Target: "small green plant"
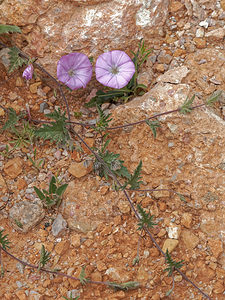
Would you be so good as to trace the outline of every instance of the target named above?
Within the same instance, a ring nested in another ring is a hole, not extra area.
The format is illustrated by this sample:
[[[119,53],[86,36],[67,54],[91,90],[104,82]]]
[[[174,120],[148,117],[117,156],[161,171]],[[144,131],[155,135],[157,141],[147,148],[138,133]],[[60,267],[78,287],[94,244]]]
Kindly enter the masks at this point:
[[[102,149],[98,150],[98,154],[113,174],[123,178],[130,179],[131,176],[127,168],[123,165],[124,161],[119,159],[120,155],[121,154],[116,154],[107,150],[106,149],[110,141],[109,139],[108,139],[101,148]],[[103,164],[96,159],[94,163],[94,169],[97,174],[101,177],[105,177],[107,181],[110,174]]]
[[[44,164],[44,159],[36,159],[36,148],[33,153],[33,159],[30,155],[26,155],[28,156],[28,158],[32,164],[35,169],[39,171],[40,169]]]
[[[154,216],[155,215],[150,215],[150,213],[146,213],[144,209],[140,206],[140,204],[137,205],[137,206],[139,214],[140,214],[140,220],[138,224],[138,230],[143,230],[145,226],[146,227],[148,228],[152,228],[157,224],[153,222]]]
[[[72,292],[70,292],[70,297],[68,298],[64,296],[63,297],[64,299],[69,300],[78,300],[79,298],[79,296],[78,296],[74,298],[72,296]]]
[[[161,126],[158,120],[152,121],[147,120],[145,121],[146,123],[150,128],[153,134],[153,137],[156,138],[157,132],[157,128],[161,127]]]
[[[143,181],[139,180],[142,178],[140,175],[142,167],[142,161],[140,161],[140,162],[136,169],[135,170],[133,175],[131,174],[130,176],[123,186],[122,189],[124,189],[128,186],[126,185],[130,185],[130,189],[133,190],[138,189],[140,188],[140,184],[143,184]]]
[[[40,271],[40,269],[44,267],[50,259],[50,252],[48,252],[45,248],[43,244],[40,251],[40,258],[38,266],[38,271]]]
[[[9,158],[11,155],[11,150],[10,150],[8,145],[7,144],[5,148],[1,153],[1,155],[5,158]]]
[[[168,267],[164,269],[164,271],[168,271],[168,276],[172,276],[173,273],[176,268],[179,269],[184,265],[182,263],[185,261],[183,260],[182,260],[178,262],[174,261],[171,257],[168,251],[168,248],[166,251],[166,262],[168,266]]]
[[[69,132],[67,128],[65,113],[61,113],[60,108],[58,111],[56,110],[52,113],[45,115],[48,117],[55,120],[55,122],[52,122],[51,125],[45,124],[40,128],[35,131],[35,136],[41,138],[45,140],[49,140],[53,142],[65,144],[70,138]]]
[[[39,198],[43,201],[44,206],[48,209],[53,207],[54,206],[60,207],[58,206],[61,204],[62,196],[66,189],[68,185],[69,184],[65,184],[58,186],[57,182],[56,184],[56,179],[53,175],[49,184],[49,188],[48,191],[44,189],[42,191],[36,187],[34,187],[34,189]]]
[[[140,287],[140,286],[139,282],[132,281],[128,281],[130,282],[127,282],[120,284],[112,282],[109,282],[109,286],[115,290],[121,290],[125,291],[135,289],[139,287]]]
[[[195,98],[195,95],[194,95],[190,98],[187,97],[182,106],[180,107],[179,112],[182,114],[186,114],[191,112],[192,110],[192,108],[191,107]]]
[[[102,137],[103,133],[104,132],[105,132],[109,126],[109,122],[113,119],[109,117],[113,114],[110,114],[106,115],[99,105],[96,105],[99,116],[98,120],[95,126],[96,127],[93,127],[95,131],[97,131]]]
[[[82,267],[82,269],[79,276],[79,279],[82,285],[86,285],[86,284],[89,280],[90,279],[86,278],[85,268],[87,267]]]
[[[132,52],[134,56],[132,60],[135,66],[135,72],[133,76],[127,85],[123,88],[115,90],[116,89],[112,90],[111,89],[105,92],[101,90],[98,90],[95,97],[92,98],[89,102],[84,105],[87,107],[92,107],[96,105],[100,105],[107,102],[115,102],[119,101],[126,102],[135,96],[140,96],[144,94],[147,90],[147,88],[145,85],[137,83],[137,77],[141,67],[143,64],[147,59],[152,51],[152,49],[150,49],[146,50],[145,45],[143,40],[142,39],[139,43],[138,49],[136,53]]]
[[[11,33],[21,33],[21,29],[17,26],[12,25],[0,24],[0,34]]]
[[[8,240],[7,236],[8,238],[8,234],[4,235],[3,234],[4,230],[0,230],[0,241],[1,247],[5,250],[8,248],[10,248],[9,244],[12,243]]]

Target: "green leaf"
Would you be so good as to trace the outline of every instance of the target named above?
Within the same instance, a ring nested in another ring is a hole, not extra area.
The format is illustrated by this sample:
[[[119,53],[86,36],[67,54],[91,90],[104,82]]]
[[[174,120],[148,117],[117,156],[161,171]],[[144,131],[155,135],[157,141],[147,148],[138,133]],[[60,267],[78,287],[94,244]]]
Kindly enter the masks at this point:
[[[152,121],[151,122],[148,120],[145,121],[146,123],[150,128],[153,134],[154,138],[156,138],[157,130],[158,127],[162,127],[161,126],[158,120]]]
[[[131,281],[128,282],[120,284],[112,282],[109,282],[109,286],[112,288],[116,290],[121,290],[125,291],[133,289],[139,288],[140,286],[139,282]]]
[[[49,184],[49,194],[51,194],[55,193],[56,189],[57,189],[56,184],[56,179],[53,175]]]
[[[0,243],[3,249],[6,250],[6,248],[10,248],[9,244],[11,243],[8,239],[7,237],[8,235],[9,234],[3,235],[3,231],[5,230],[0,230]]]
[[[2,128],[2,130],[6,130],[9,129],[13,130],[14,129],[16,124],[17,124],[23,115],[21,114],[17,115],[15,110],[13,108],[9,108],[8,119],[5,124]]]
[[[127,185],[130,185],[130,189],[135,190],[135,189],[139,189],[140,188],[140,184],[144,184],[142,183],[144,182],[139,180],[143,177],[141,177],[140,174],[142,167],[142,161],[140,161],[139,165],[137,167],[134,172],[134,174],[130,176],[130,177],[125,183],[124,187],[125,189]]]
[[[27,63],[27,60],[24,59],[19,55],[20,53],[19,49],[16,47],[11,47],[9,53],[10,66],[9,67],[9,73],[11,73],[16,69],[17,69],[22,66],[22,65]]]
[[[45,266],[50,259],[50,252],[49,252],[46,250],[45,249],[44,245],[42,245],[40,253],[40,259],[38,269],[39,270]]]
[[[49,139],[50,141],[59,143],[63,143],[65,144],[69,139],[70,138],[68,130],[66,126],[67,126],[66,122],[67,118],[65,116],[65,112],[61,115],[60,110],[58,111],[54,111],[53,113],[45,115],[57,121],[48,125],[44,124],[43,126],[35,131],[35,136],[36,136],[45,140]]]
[[[14,220],[15,222],[18,227],[22,229],[23,227],[23,225],[19,220],[15,219]]]
[[[18,33],[22,33],[20,28],[17,26],[12,25],[8,25],[0,24],[0,34],[7,33],[15,33],[13,32]]]
[[[34,185],[34,189],[36,193],[41,200],[44,200],[45,199],[45,195],[40,191],[42,190],[40,190],[36,187]]]
[[[222,95],[222,91],[221,91],[214,93],[210,96],[211,97],[206,100],[206,104],[209,106],[213,105],[214,103],[218,101],[219,97]]]
[[[88,279],[86,278],[85,269],[87,267],[82,267],[82,268],[81,272],[79,276],[79,281],[80,279],[81,284],[85,285],[87,283]]]
[[[103,111],[99,105],[97,105],[97,109],[99,116],[98,120],[95,126],[91,128],[93,128],[93,129],[101,134],[109,127],[109,123],[112,119],[112,118],[110,119],[111,114],[106,115]]]
[[[190,113],[192,109],[191,107],[195,98],[195,95],[193,95],[189,100],[188,96],[185,101],[179,110],[179,111],[181,114],[185,114]]]
[[[180,269],[183,265],[184,260],[182,260],[178,262],[174,261],[171,257],[168,251],[168,248],[166,251],[166,262],[168,266],[164,271],[168,271],[168,276],[171,276],[175,269],[175,268]]]
[[[61,185],[61,186],[57,188],[56,193],[58,196],[62,196],[66,189],[68,185],[69,184],[65,184]]]
[[[157,224],[153,222],[154,215],[150,215],[150,213],[146,213],[144,209],[140,206],[140,204],[137,205],[137,206],[139,214],[140,214],[140,220],[138,224],[138,230],[143,230],[145,226],[148,228],[153,228],[156,224],[157,226]]]

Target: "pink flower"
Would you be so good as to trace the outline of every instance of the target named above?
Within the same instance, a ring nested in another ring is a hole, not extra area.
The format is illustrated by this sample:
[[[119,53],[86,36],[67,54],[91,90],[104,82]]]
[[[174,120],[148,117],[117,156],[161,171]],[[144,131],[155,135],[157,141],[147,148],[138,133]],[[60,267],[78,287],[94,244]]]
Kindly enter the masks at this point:
[[[78,89],[82,87],[85,88],[87,84],[91,79],[92,75],[92,66],[90,61],[87,56],[81,53],[71,53],[69,54],[61,57],[57,65],[57,78],[71,89],[73,90]]]
[[[95,70],[96,74],[96,78],[102,85],[118,89],[122,88],[127,85],[130,80],[135,72],[135,66],[130,58],[125,52],[118,50],[108,52],[104,53],[99,56],[96,62],[96,68]]]
[[[24,70],[22,77],[23,77],[27,80],[33,79],[32,78],[34,69],[32,64],[27,65],[29,66]]]

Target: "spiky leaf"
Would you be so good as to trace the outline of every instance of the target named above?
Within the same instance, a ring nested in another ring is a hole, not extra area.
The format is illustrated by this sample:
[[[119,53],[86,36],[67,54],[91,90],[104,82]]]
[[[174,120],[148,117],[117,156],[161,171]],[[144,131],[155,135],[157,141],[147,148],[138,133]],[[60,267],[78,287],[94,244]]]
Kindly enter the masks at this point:
[[[21,33],[21,29],[17,26],[11,25],[0,24],[0,34],[9,33]]]
[[[80,279],[81,284],[85,285],[87,283],[88,279],[86,277],[85,271],[85,267],[82,267],[82,269],[79,276],[79,281]]]
[[[12,130],[16,127],[15,126],[19,121],[23,115],[24,114],[21,114],[17,115],[15,110],[13,108],[9,108],[8,119],[5,124],[2,128],[2,130],[6,130],[8,129]]]
[[[181,114],[185,114],[190,113],[192,109],[191,107],[195,98],[195,95],[193,95],[189,100],[188,96],[185,101],[179,110],[179,111]]]
[[[217,102],[222,93],[222,91],[218,91],[220,92],[213,93],[206,101],[207,105],[210,106],[214,104],[216,102]]]
[[[13,72],[16,68],[17,69],[22,66],[22,65],[27,63],[27,60],[26,60],[19,55],[20,53],[19,49],[16,47],[11,47],[9,53],[10,66],[9,67],[9,73]]]
[[[111,282],[109,282],[109,286],[114,289],[117,290],[121,290],[125,291],[138,288],[139,286],[140,288],[140,283],[138,282],[133,281],[129,281],[129,282],[122,283],[122,284]]]
[[[130,178],[126,181],[123,187],[124,188],[126,188],[128,184],[129,186],[130,184],[130,189],[135,190],[135,189],[139,189],[140,188],[140,184],[143,184],[143,181],[139,180],[142,178],[140,175],[142,167],[142,161],[140,161],[140,162],[135,170],[133,175],[131,174]]]
[[[168,266],[164,271],[168,271],[168,276],[171,276],[175,269],[175,268],[180,269],[183,265],[184,260],[182,260],[178,262],[174,261],[171,257],[168,251],[168,248],[166,251],[166,262]]]
[[[140,206],[140,204],[137,205],[137,206],[139,214],[140,214],[140,220],[138,224],[138,230],[143,230],[145,226],[146,227],[148,228],[152,228],[157,224],[153,222],[154,215],[150,215],[150,213],[146,213],[144,209]]]
[[[42,245],[40,253],[40,259],[38,269],[39,270],[45,266],[50,259],[50,252],[49,252],[46,250],[45,249],[44,245]]]
[[[162,127],[161,126],[158,120],[152,121],[151,122],[148,120],[145,121],[146,123],[150,128],[153,134],[154,138],[156,138],[157,130],[158,127]]]
[[[0,243],[3,249],[6,250],[6,248],[10,248],[9,244],[11,243],[8,239],[7,237],[8,235],[9,234],[3,235],[3,231],[5,230],[0,230]]]

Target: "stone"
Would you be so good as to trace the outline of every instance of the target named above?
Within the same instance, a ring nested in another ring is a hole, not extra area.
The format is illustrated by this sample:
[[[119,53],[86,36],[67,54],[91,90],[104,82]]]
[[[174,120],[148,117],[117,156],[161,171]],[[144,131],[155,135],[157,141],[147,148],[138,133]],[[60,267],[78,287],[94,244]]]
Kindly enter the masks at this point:
[[[179,67],[171,69],[164,73],[164,74],[159,76],[156,80],[158,82],[163,82],[174,83],[176,84],[181,83],[182,79],[186,77],[189,72],[190,72],[186,66],[181,66],[183,67]]]
[[[105,271],[107,268],[105,264],[106,263],[101,262],[103,261],[98,261],[96,264],[97,270],[100,272]]]
[[[223,40],[223,39],[225,35],[225,28],[217,28],[219,29],[215,29],[210,31],[205,34],[205,37],[209,39],[210,40]]]
[[[67,223],[63,218],[61,214],[58,214],[52,225],[52,233],[55,237],[63,234],[65,231],[67,227]]]
[[[213,256],[213,257],[217,258],[219,257],[222,252],[223,254],[223,242],[222,244],[221,240],[215,240],[209,239],[208,241],[208,245]]]
[[[222,9],[225,11],[225,0],[221,0],[221,3],[220,4]]]
[[[4,109],[0,108],[0,117],[2,117],[6,114],[5,113]]]
[[[193,40],[195,44],[198,49],[202,49],[206,47],[206,40],[203,38],[197,37],[196,36]]]
[[[29,86],[29,88],[31,93],[33,94],[37,94],[37,90],[38,88],[41,84],[41,82],[36,82],[32,84]]]
[[[5,181],[1,173],[0,174],[0,197],[4,196],[7,191],[7,186]]]
[[[22,232],[25,233],[27,232],[38,224],[44,218],[45,214],[42,203],[40,200],[35,200],[31,202],[32,201],[23,200],[25,201],[21,201],[18,203],[14,204],[12,208],[9,211],[9,215],[12,226],[17,230]]]
[[[189,213],[183,213],[182,216],[181,221],[181,225],[185,226],[185,227],[190,229],[191,227],[192,219],[192,215]]]
[[[80,247],[81,243],[81,236],[78,234],[72,234],[74,235],[70,236],[70,241],[72,246],[76,248]]]
[[[181,229],[179,228],[181,227],[171,223],[169,227],[166,228],[166,229],[168,233],[168,237],[171,239],[178,239],[180,235]]]
[[[216,281],[215,285],[214,283],[213,292],[216,294],[220,294],[224,293],[225,289],[225,286],[223,280],[219,280],[217,281]]]
[[[162,35],[162,29],[168,17],[169,11],[169,0],[138,1],[130,0],[106,0],[102,1],[98,0],[82,1],[77,0],[62,2],[58,2],[56,7],[54,0],[46,1],[41,5],[37,5],[36,0],[28,0],[25,7],[18,1],[9,0],[1,3],[0,19],[2,24],[13,24],[22,27],[25,34],[27,27],[32,25],[32,30],[29,30],[25,35],[27,46],[23,49],[25,53],[29,53],[33,57],[38,57],[41,65],[47,69],[54,76],[56,76],[56,68],[57,62],[62,55],[77,51],[81,52],[96,59],[98,55],[107,50],[120,49],[128,52],[128,50],[136,50],[140,36],[149,43],[147,46],[152,46],[151,41],[151,37],[156,37]],[[102,37],[108,37],[104,40]]]
[[[86,161],[78,162],[72,162],[70,166],[69,167],[68,172],[75,177],[80,178],[88,174],[92,171],[93,167],[93,165],[91,161],[89,160],[84,160]]]
[[[18,190],[22,190],[23,189],[27,186],[27,182],[22,178],[19,178],[16,183]]]
[[[21,77],[20,76],[16,78],[16,85],[17,87],[21,87],[25,84],[24,83]]]
[[[179,1],[176,1],[172,0],[170,4],[170,8],[169,9],[171,13],[177,12],[178,11],[184,7],[184,4]]]
[[[179,242],[177,241],[179,240],[171,239],[166,239],[163,245],[162,249],[165,253],[166,252],[168,248],[168,252],[171,253],[172,253],[172,252],[177,246]]]
[[[10,63],[9,53],[10,49],[8,48],[4,48],[0,50],[0,57],[1,61],[7,71],[9,69]]]
[[[5,164],[4,171],[7,175],[13,179],[15,179],[18,175],[22,173],[23,160],[21,158],[17,157],[10,160]]]
[[[54,250],[56,253],[57,254],[61,256],[62,255],[68,250],[69,246],[69,241],[65,240],[66,241],[62,241],[58,243],[57,243],[54,249]]]
[[[199,239],[196,235],[191,232],[187,230],[183,230],[181,235],[182,237],[183,243],[184,241],[184,246],[188,249],[194,249],[199,243]]]
[[[43,113],[45,109],[48,109],[49,107],[48,103],[46,102],[42,102],[40,105],[40,112],[42,112]]]
[[[19,300],[27,300],[27,295],[26,297],[25,291],[21,290],[16,291],[15,293]]]

